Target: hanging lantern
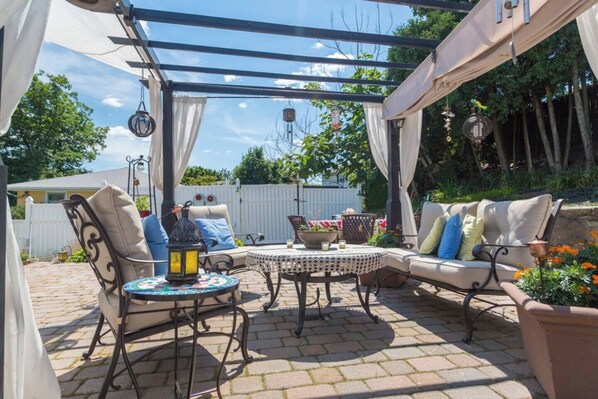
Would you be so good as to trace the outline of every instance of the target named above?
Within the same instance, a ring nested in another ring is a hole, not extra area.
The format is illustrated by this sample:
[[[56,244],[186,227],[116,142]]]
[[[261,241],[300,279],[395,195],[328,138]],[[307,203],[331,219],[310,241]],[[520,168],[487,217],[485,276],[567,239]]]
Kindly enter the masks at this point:
[[[493,129],[492,120],[488,117],[480,113],[474,113],[463,123],[463,134],[468,138],[472,140],[477,144],[478,144],[491,133]]]
[[[167,246],[169,252],[168,257],[168,272],[165,278],[170,282],[194,282],[197,278],[198,272],[199,254],[203,247],[201,243],[201,235],[196,224],[189,219],[189,207],[193,203],[189,201],[184,204],[181,212],[181,216],[174,226],[169,238],[169,242]]]
[[[141,82],[140,101],[137,111],[129,118],[128,123],[128,128],[135,136],[140,137],[147,137],[153,133],[156,127],[156,124],[154,120],[149,114],[144,103],[144,86]],[[142,77],[141,81],[142,83],[144,79],[144,75],[142,69]]]
[[[288,137],[289,135],[292,139],[293,129],[293,123],[295,122],[296,118],[296,112],[289,101],[288,105],[283,109],[283,120],[286,124],[287,134]]]
[[[332,125],[332,129],[335,134],[338,134],[340,130],[341,124],[340,111],[339,109],[335,107],[331,112]]]
[[[60,252],[57,253],[57,258],[59,261],[64,263],[72,253],[71,249],[69,245],[67,245],[63,247]]]

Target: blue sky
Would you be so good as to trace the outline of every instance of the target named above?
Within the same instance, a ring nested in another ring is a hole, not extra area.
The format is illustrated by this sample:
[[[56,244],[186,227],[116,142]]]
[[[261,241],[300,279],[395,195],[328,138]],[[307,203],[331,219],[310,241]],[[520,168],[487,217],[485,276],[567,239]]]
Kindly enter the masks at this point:
[[[137,108],[139,101],[139,85],[137,77],[51,43],[44,43],[37,67],[51,74],[65,74],[82,101],[94,109],[93,119],[96,125],[110,127],[106,148],[97,159],[86,167],[96,171],[126,166],[125,156],[148,155],[150,140],[135,138],[126,127],[128,118]],[[363,0],[306,0],[286,1],[274,0],[160,1],[132,1],[136,7],[166,10],[173,11],[314,27],[347,30],[342,15],[350,29],[365,32],[389,34],[412,14],[406,6],[379,4]],[[282,112],[288,101],[280,99],[219,99],[209,98],[197,142],[189,163],[218,170],[224,168],[231,170],[240,162],[242,156],[250,147],[271,142],[277,131],[283,131]],[[205,28],[183,27],[153,23],[143,23],[150,39],[262,51],[277,52],[324,57],[342,57],[333,42],[283,36],[256,34]],[[313,75],[350,76],[353,68],[327,64],[312,64],[228,56],[156,50],[160,62],[211,67]],[[279,87],[301,87],[303,83],[299,82],[231,76],[168,72],[169,80]],[[348,43],[340,43],[341,51],[350,57],[355,57],[359,51],[378,52],[379,60],[386,60],[386,47],[376,48]],[[318,112],[305,101],[292,101],[299,120],[308,115],[310,119],[317,118]],[[326,89],[337,90],[338,86],[329,83]]]

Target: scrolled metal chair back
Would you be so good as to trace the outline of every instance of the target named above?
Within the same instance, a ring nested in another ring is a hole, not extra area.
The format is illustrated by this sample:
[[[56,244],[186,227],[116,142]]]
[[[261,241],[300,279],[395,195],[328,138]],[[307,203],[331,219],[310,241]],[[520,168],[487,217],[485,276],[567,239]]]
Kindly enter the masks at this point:
[[[70,197],[70,200],[63,200],[61,203],[65,209],[69,221],[95,275],[101,287],[107,294],[115,291],[120,292],[122,287],[123,277],[118,257],[114,251],[114,247],[108,235],[97,216],[85,198],[80,195],[76,194]]]
[[[301,241],[299,237],[297,232],[302,225],[307,226],[307,221],[305,217],[301,215],[289,215],[288,218],[293,228],[295,236],[295,243],[300,243]]]
[[[369,237],[373,235],[376,218],[376,214],[348,214],[348,215],[341,215],[343,236],[345,240],[348,244],[362,244],[367,243]]]

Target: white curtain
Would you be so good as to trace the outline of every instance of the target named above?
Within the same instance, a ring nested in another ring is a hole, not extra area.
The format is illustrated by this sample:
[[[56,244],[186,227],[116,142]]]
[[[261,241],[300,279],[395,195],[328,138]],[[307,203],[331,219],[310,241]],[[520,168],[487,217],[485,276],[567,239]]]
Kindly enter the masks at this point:
[[[5,333],[3,370],[4,376],[4,391],[1,396],[6,399],[25,399],[60,398],[60,388],[37,328],[34,316],[28,287],[13,227],[7,199],[0,199],[7,202],[6,271],[6,280],[4,302],[6,316],[2,322]],[[0,26],[4,27],[3,65],[0,77],[2,81],[0,119],[0,133],[6,133],[10,125],[10,119],[22,96],[31,82],[46,27],[50,5],[50,0],[0,0]]]
[[[598,5],[594,5],[594,6],[579,16],[577,18],[577,23],[584,51],[593,72],[595,76],[598,76]]]
[[[179,185],[184,175],[186,169],[198,135],[206,104],[207,101],[205,97],[174,97],[172,106],[173,108],[173,151],[174,173],[174,186]],[[157,130],[153,135],[150,150],[150,155],[152,158],[152,179],[157,188],[162,190],[163,186],[162,130],[157,137]],[[150,84],[150,93],[152,117],[162,119],[162,112],[158,112],[154,113],[154,106],[156,95],[152,90]]]
[[[162,179],[163,175],[162,170],[162,140],[163,136],[162,132],[163,128],[162,123],[162,103],[160,83],[150,75],[148,78],[149,88],[150,110],[150,114],[156,123],[156,128],[151,137],[151,141],[149,155],[151,158],[151,176],[153,184],[160,190],[162,190]]]
[[[422,120],[422,110],[406,118],[400,133],[399,147],[400,155],[400,170],[399,174],[403,233],[407,235],[416,235],[417,231],[410,197],[407,190],[413,179],[417,164],[421,136]],[[383,105],[375,103],[365,103],[363,104],[370,148],[375,162],[384,176],[388,179],[388,148],[387,121],[382,119]],[[417,244],[416,238],[408,238],[406,242]]]

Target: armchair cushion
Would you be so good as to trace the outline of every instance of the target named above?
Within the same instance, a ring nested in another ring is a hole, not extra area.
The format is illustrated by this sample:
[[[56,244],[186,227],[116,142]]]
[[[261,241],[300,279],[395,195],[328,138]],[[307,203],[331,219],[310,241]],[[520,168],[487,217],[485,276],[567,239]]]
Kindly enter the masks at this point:
[[[444,229],[438,250],[438,257],[445,259],[455,259],[460,246],[462,235],[462,229],[463,225],[460,214],[455,214],[448,220]]]
[[[202,236],[211,251],[228,250],[236,248],[233,236],[230,231],[227,222],[225,218],[209,219],[198,218],[194,220],[198,226]],[[213,247],[211,243],[212,240],[215,240],[219,243]]]
[[[142,224],[145,238],[149,247],[153,260],[167,260],[164,262],[154,264],[154,275],[165,275],[168,270],[168,250],[167,246],[168,242],[168,236],[156,215],[152,214],[142,219]]]
[[[145,239],[140,216],[135,204],[127,193],[118,187],[110,184],[101,189],[88,199],[89,204],[96,214],[100,222],[104,227],[116,251],[125,256],[141,260],[152,260],[152,255]],[[136,279],[154,276],[153,264],[136,263],[121,259],[121,264],[123,279],[123,284]],[[109,264],[110,255],[104,250],[100,256],[107,257],[106,262],[97,262],[101,264]]]
[[[484,218],[484,238],[488,244],[509,245],[525,245],[536,237],[542,237],[552,210],[552,197],[548,194],[523,200],[496,202],[483,200],[477,209],[478,217]],[[509,249],[508,254],[499,256],[499,262],[517,267],[520,263],[526,266],[533,266],[533,258],[529,253],[529,248]]]

